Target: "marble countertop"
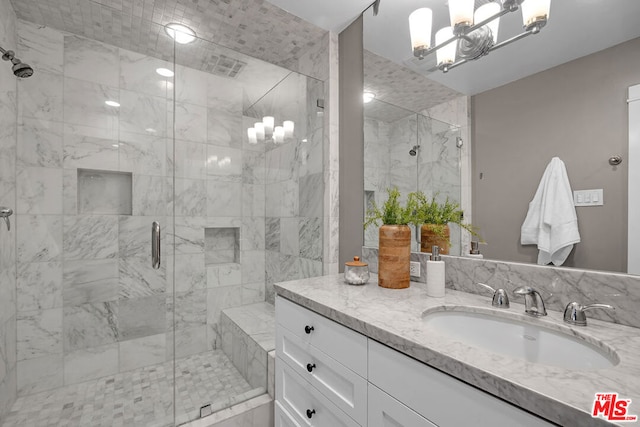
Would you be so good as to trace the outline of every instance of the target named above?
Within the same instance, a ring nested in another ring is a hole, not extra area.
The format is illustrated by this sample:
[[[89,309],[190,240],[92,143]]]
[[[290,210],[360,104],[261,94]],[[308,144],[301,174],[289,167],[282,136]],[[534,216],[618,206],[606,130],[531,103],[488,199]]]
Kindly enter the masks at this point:
[[[427,310],[440,310],[464,307],[468,311],[481,311],[494,310],[496,315],[504,317],[516,316],[524,313],[524,306],[511,299],[511,307],[507,309],[494,309],[491,305],[491,295],[484,296],[447,289],[445,298],[433,298],[426,295],[424,284],[412,282],[410,288],[399,290],[386,289],[377,286],[377,276],[372,274],[370,282],[362,286],[351,286],[344,283],[342,274],[278,283],[274,285],[277,294],[455,377],[562,426],[600,426],[612,424],[600,418],[592,418],[591,414],[595,393],[617,392],[620,399],[632,399],[628,415],[640,415],[640,329],[591,319],[586,327],[572,327],[562,321],[562,313],[551,311],[543,319],[523,315],[523,320],[578,335],[590,342],[602,342],[618,355],[620,362],[614,367],[595,371],[575,370],[532,363],[512,358],[450,340],[429,332],[422,322],[423,313]]]

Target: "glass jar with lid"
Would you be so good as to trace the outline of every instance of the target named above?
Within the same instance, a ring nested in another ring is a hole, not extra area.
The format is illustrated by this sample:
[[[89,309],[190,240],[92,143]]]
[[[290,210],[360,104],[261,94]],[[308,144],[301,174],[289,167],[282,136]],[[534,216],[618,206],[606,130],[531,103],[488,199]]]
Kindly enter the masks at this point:
[[[367,283],[370,277],[369,273],[368,264],[361,261],[359,256],[355,256],[353,260],[345,263],[344,277],[345,281],[349,284],[356,285],[361,285]]]

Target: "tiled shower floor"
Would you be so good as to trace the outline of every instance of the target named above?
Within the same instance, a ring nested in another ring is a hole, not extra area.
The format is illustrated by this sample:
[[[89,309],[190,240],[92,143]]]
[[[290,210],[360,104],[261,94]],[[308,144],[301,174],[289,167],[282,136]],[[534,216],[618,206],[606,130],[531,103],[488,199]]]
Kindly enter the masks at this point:
[[[64,387],[55,390],[18,397],[2,427],[80,426],[85,427],[113,426],[156,427],[173,426],[173,362],[161,364]],[[221,350],[216,350],[176,360],[176,425],[198,418],[201,405],[211,404],[213,412],[264,393],[264,389],[252,389]]]

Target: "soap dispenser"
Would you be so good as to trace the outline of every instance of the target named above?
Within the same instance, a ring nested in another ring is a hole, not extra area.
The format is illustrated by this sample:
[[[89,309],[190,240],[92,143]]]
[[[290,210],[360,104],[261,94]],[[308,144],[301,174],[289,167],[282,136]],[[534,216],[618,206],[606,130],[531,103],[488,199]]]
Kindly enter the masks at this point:
[[[445,265],[440,256],[440,248],[434,245],[432,248],[432,253],[430,258],[427,262],[426,270],[427,290],[427,295],[433,297],[445,297]]]

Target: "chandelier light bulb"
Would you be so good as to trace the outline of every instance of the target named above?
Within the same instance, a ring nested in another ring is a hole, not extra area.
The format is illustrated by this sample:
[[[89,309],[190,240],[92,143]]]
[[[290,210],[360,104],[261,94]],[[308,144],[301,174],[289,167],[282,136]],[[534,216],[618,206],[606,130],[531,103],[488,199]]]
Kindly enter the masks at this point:
[[[500,12],[501,8],[500,4],[496,2],[491,2],[485,4],[481,6],[475,11],[474,18],[474,23],[479,23],[495,15]],[[499,17],[486,24],[486,25],[491,31],[492,36],[494,44],[496,44],[498,39],[498,34],[500,19]]]
[[[291,121],[287,120],[283,122],[284,136],[285,138],[289,138],[293,137],[294,130],[294,126],[295,126],[293,121]]]
[[[258,141],[257,140],[256,129],[252,127],[250,129],[249,127],[247,131],[248,135],[248,140],[250,144],[257,144]]]
[[[455,28],[456,27],[467,27],[473,25],[474,6],[475,0],[449,0],[449,9],[451,26]]]
[[[545,25],[549,17],[550,9],[550,0],[526,0],[521,4],[523,19],[523,25],[528,30],[536,26],[540,28]]]
[[[263,119],[264,130],[266,134],[272,134],[274,129],[274,117],[272,116],[264,116]]]
[[[419,8],[410,14],[409,19],[410,34],[412,47],[415,56],[417,51],[423,51],[429,49],[431,45],[432,17],[432,10],[428,8]]]
[[[262,141],[263,140],[265,139],[265,133],[264,124],[261,122],[256,122],[254,125],[255,130],[257,139]]]
[[[284,128],[283,126],[276,126],[274,130],[274,142],[276,143],[280,143],[284,142],[285,133]]]
[[[457,45],[457,41],[453,39],[453,41],[442,47],[438,49],[436,53],[437,61],[437,65],[439,66],[447,64],[452,64],[455,62]],[[436,32],[435,39],[436,45],[445,42],[453,37],[454,35],[452,27],[445,27]]]

